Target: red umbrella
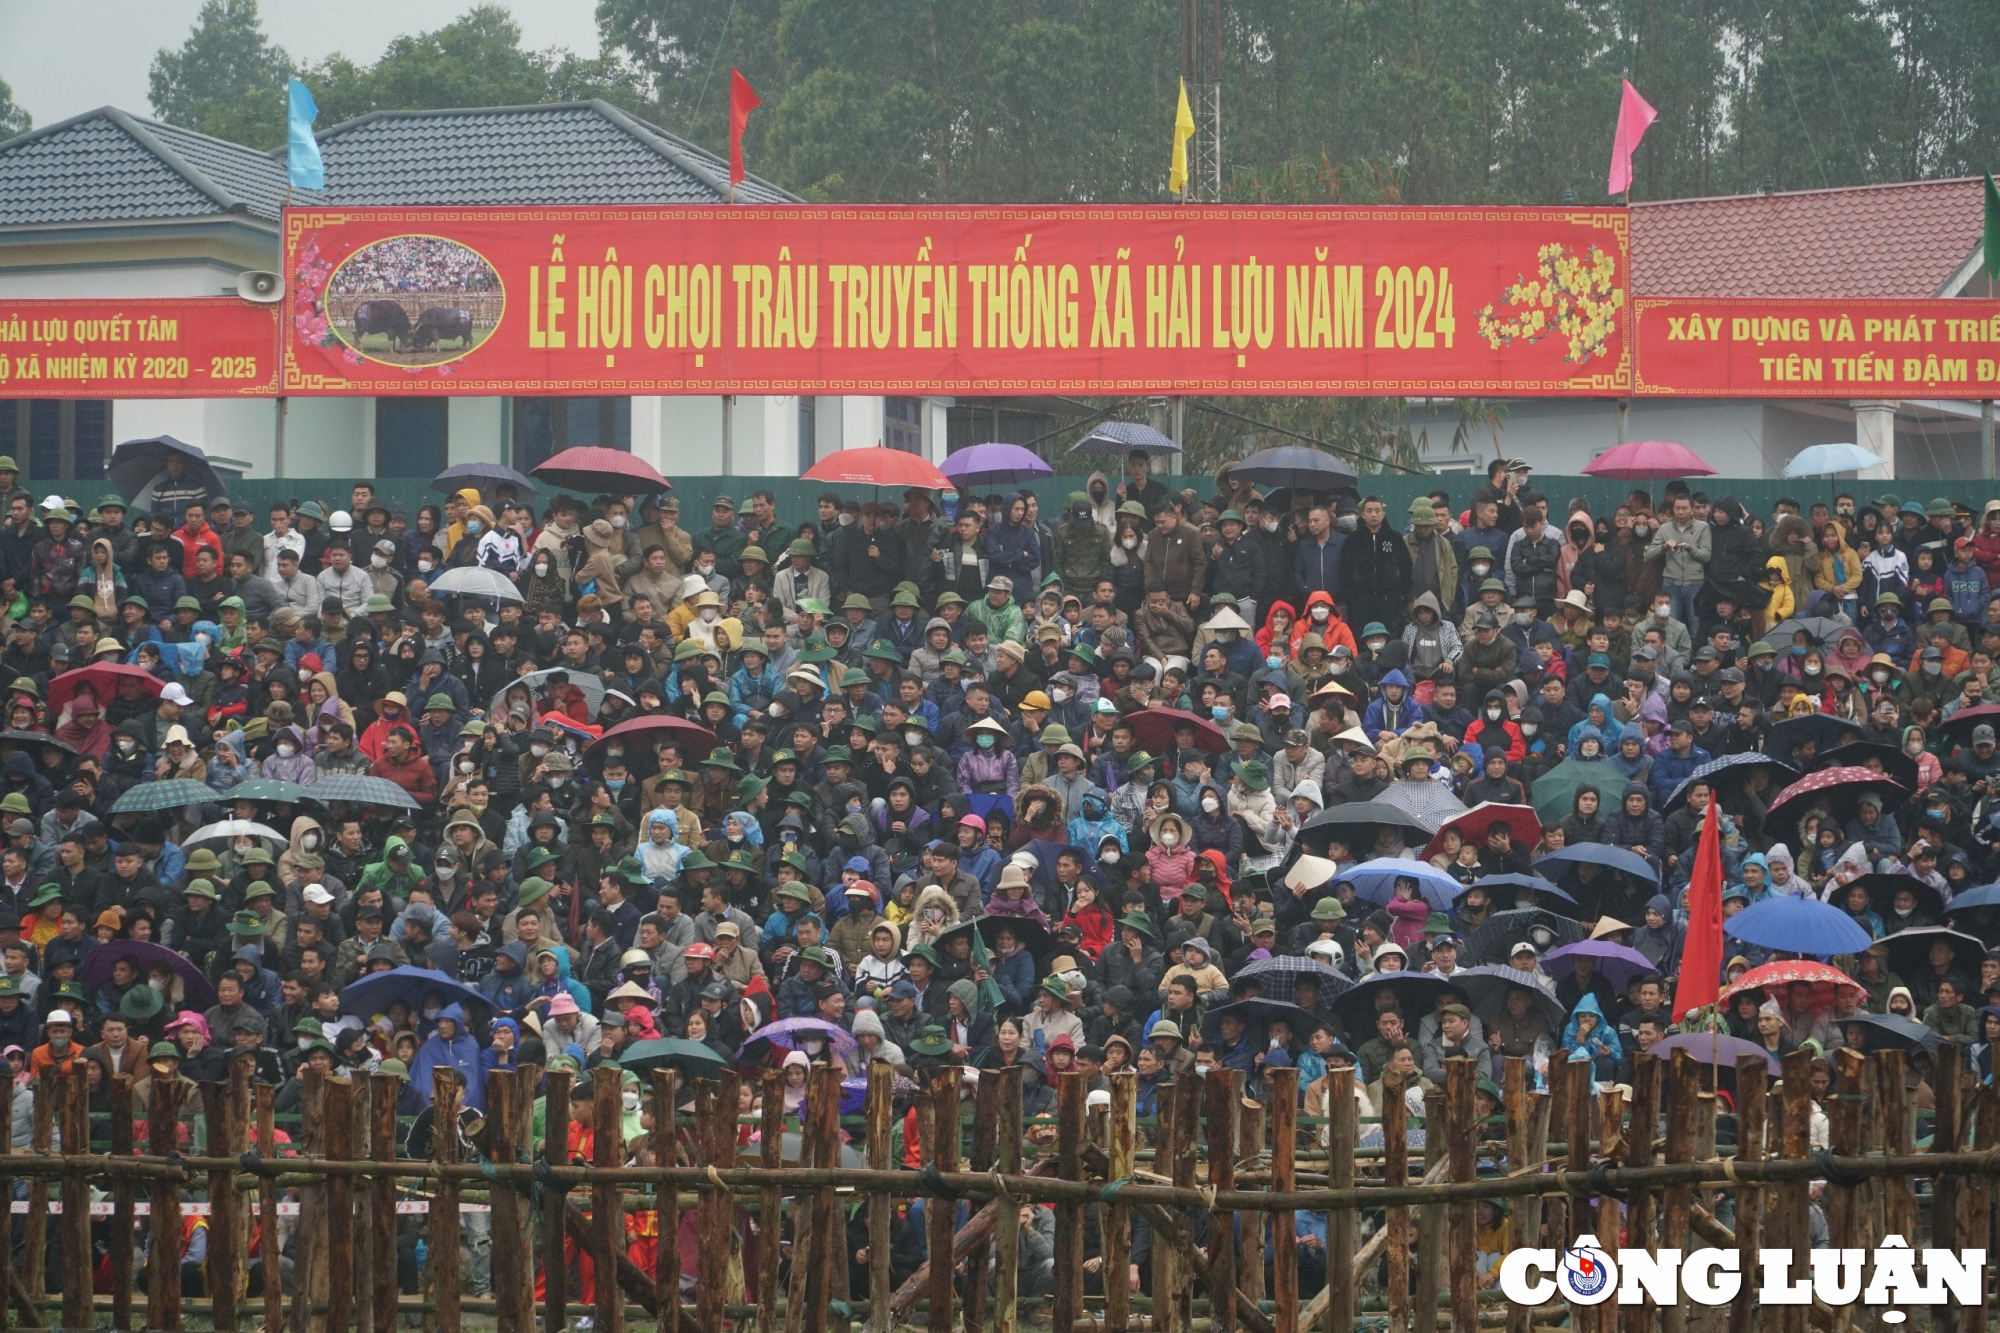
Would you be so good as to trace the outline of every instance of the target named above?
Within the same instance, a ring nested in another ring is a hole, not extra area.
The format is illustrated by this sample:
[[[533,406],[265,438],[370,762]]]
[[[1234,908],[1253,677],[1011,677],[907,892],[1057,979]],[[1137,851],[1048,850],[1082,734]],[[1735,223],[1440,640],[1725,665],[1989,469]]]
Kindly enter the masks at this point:
[[[1936,725],[1935,730],[1938,734],[1949,738],[1962,745],[1969,745],[1971,732],[1981,724],[1996,727],[1996,732],[2000,732],[2000,704],[1983,704],[1959,710]]]
[[[1714,475],[1716,470],[1686,447],[1667,441],[1638,441],[1619,445],[1602,454],[1583,469],[1585,475],[1627,480],[1669,479],[1688,475]]]
[[[1193,727],[1195,734],[1193,744],[1212,755],[1221,755],[1228,747],[1228,742],[1219,728],[1211,721],[1184,710],[1158,707],[1135,710],[1124,718],[1143,747],[1156,756],[1169,755],[1175,746],[1175,731],[1182,727]]]
[[[1867,990],[1842,970],[1827,964],[1803,960],[1786,960],[1766,964],[1746,972],[1719,994],[1718,1004],[1725,1007],[1739,993],[1761,990],[1773,990],[1802,982],[1814,987],[1807,1007],[1815,1011],[1832,1009],[1842,991],[1864,999]]]
[[[147,696],[158,698],[164,689],[164,682],[141,667],[115,663],[99,663],[66,672],[52,679],[48,689],[50,707],[60,708],[68,704],[78,691],[87,687],[101,703],[115,697],[124,681],[137,681]]]
[[[671,490],[672,484],[648,463],[628,452],[604,447],[580,446],[564,450],[533,469],[535,475],[558,486],[577,491],[622,493]]]
[[[641,743],[648,751],[662,741],[670,739],[678,743],[690,761],[699,762],[721,743],[713,731],[694,722],[674,716],[650,715],[622,722],[606,731],[586,747],[586,756],[600,751],[616,738],[630,747]]]
[[[1426,859],[1440,851],[1445,831],[1455,829],[1465,841],[1483,845],[1493,824],[1503,820],[1509,824],[1515,841],[1525,846],[1531,846],[1539,840],[1542,828],[1538,814],[1532,807],[1495,802],[1483,802],[1471,809],[1446,821],[1422,851],[1421,856]]]
[[[937,490],[955,490],[955,483],[934,465],[920,455],[886,447],[873,446],[837,451],[819,460],[803,474],[803,479],[830,483],[890,487],[915,487]]]
[[[1910,794],[1903,785],[1881,773],[1860,766],[1844,766],[1820,770],[1807,775],[1779,792],[1767,808],[1766,827],[1786,827],[1798,818],[1816,795],[1825,794],[1838,797],[1842,808],[1835,811],[1844,817],[1853,813],[1853,807],[1863,793],[1874,792],[1887,804],[1903,800]]]

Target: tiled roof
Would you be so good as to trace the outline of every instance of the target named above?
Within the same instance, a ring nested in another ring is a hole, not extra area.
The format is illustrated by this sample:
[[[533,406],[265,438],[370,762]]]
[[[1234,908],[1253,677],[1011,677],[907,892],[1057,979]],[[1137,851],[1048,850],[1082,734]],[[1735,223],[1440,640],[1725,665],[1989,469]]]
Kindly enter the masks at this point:
[[[1631,241],[1634,292],[1639,295],[1840,298],[1927,298],[1939,295],[1981,241],[1983,213],[1981,182],[1974,177],[1854,188],[1641,203],[1632,206]]]
[[[247,213],[276,222],[284,190],[283,163],[248,148],[104,107],[0,144],[0,226],[82,224]]]
[[[527,107],[374,113],[329,129],[320,135],[329,202],[358,205],[496,205],[624,203],[716,203],[726,198],[727,162],[600,101]],[[740,202],[784,202],[795,197],[753,176],[736,191]]]

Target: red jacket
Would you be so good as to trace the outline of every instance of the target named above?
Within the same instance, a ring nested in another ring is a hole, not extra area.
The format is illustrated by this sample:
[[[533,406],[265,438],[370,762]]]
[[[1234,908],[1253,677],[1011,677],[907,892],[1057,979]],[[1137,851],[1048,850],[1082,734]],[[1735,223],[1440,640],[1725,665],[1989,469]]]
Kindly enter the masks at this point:
[[[198,572],[196,557],[199,549],[205,547],[213,551],[217,560],[217,569],[226,571],[221,539],[214,526],[205,524],[201,534],[191,534],[184,525],[173,532],[173,538],[183,545],[183,577],[190,580],[194,579]]]
[[[398,764],[385,753],[375,761],[371,769],[372,776],[388,779],[404,789],[421,805],[429,805],[435,802],[437,795],[436,778],[429,761],[413,749],[404,761]]]

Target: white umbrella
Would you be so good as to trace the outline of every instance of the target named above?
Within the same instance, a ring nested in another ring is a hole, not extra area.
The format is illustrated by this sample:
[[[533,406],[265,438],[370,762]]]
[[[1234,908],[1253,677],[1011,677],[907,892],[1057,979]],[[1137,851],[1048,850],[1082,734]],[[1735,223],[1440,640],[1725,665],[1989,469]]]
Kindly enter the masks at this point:
[[[493,598],[523,602],[524,598],[512,581],[497,571],[478,566],[466,566],[447,570],[429,582],[429,589],[435,595],[453,594],[484,598]]]
[[[212,841],[230,841],[243,836],[260,837],[282,844],[289,844],[285,835],[263,824],[248,820],[230,819],[217,822],[200,828],[183,842],[183,846]]]

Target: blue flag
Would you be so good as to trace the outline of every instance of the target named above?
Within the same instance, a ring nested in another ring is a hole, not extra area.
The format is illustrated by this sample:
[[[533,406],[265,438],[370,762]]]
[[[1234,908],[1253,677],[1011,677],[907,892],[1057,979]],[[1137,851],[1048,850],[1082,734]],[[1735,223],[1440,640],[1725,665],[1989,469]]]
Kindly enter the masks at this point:
[[[308,88],[295,77],[289,82],[288,143],[288,169],[290,182],[294,187],[317,190],[324,188],[324,171],[321,155],[312,128],[318,113],[316,104]]]

